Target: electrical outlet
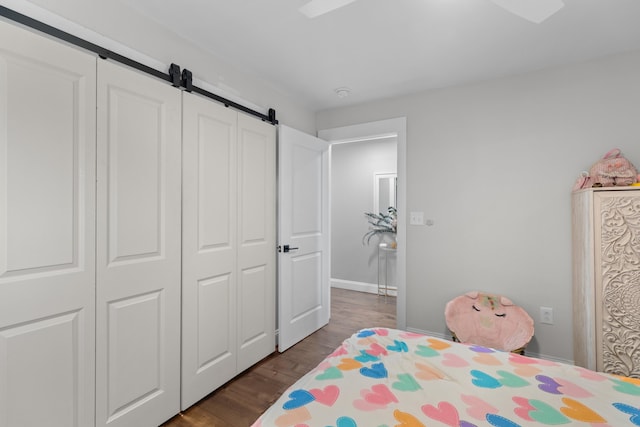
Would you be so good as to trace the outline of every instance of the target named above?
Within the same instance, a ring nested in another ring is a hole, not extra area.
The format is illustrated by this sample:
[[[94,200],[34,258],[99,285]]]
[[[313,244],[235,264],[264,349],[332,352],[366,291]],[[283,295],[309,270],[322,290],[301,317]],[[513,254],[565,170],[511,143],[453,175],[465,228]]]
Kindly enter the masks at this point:
[[[540,323],[552,325],[553,323],[553,309],[550,307],[540,307]]]

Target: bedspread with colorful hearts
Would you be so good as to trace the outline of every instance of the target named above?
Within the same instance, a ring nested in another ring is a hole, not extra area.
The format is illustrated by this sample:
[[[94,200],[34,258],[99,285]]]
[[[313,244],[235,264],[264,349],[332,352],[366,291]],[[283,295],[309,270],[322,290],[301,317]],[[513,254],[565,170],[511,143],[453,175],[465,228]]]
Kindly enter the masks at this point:
[[[348,339],[321,363],[292,386],[254,423],[252,427],[386,427],[449,426],[453,427],[494,426],[499,427],[564,425],[602,427],[640,426],[640,380],[599,373],[574,366],[480,347],[457,343],[423,335],[386,328],[363,329]]]

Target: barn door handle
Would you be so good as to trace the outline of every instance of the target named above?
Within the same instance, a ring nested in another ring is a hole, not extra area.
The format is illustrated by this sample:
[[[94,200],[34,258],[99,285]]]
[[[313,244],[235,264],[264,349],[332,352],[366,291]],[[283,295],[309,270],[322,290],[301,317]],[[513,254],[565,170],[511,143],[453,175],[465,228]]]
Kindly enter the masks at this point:
[[[279,252],[286,252],[284,253],[290,252],[290,251],[299,249],[299,247],[291,247],[288,245],[283,245],[282,250],[279,246]]]

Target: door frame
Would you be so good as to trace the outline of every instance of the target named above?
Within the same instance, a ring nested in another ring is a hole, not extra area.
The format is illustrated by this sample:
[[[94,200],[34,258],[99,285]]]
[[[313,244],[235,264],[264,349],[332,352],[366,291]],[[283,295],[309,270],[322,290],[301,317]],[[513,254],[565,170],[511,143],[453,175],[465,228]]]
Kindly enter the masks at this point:
[[[384,136],[397,136],[397,175],[398,179],[397,198],[397,208],[401,213],[397,227],[397,270],[396,274],[397,286],[397,296],[396,321],[398,329],[406,329],[406,223],[403,219],[407,218],[406,187],[406,150],[407,142],[406,117],[399,117],[390,119],[319,130],[318,137],[327,141],[331,144],[336,143],[363,141]]]

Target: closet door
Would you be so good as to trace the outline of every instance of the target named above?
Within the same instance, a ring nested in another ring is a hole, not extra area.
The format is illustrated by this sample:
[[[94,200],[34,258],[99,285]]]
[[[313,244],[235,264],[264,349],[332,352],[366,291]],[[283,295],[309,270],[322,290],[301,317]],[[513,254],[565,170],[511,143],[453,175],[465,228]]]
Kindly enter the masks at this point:
[[[238,297],[238,372],[242,371],[254,364],[275,350],[275,266],[276,244],[275,236],[276,224],[276,127],[242,114],[238,114]]]
[[[97,245],[96,406],[98,426],[157,426],[179,411],[180,379],[180,326],[181,176],[180,91],[161,81],[101,59],[98,63]]]
[[[237,210],[236,147],[237,112],[206,99],[184,92],[183,97],[183,247],[182,378],[182,410],[187,408],[236,375],[236,306],[237,302],[236,243]]]
[[[95,217],[95,57],[0,21],[0,426],[83,427],[93,425],[94,413]]]

